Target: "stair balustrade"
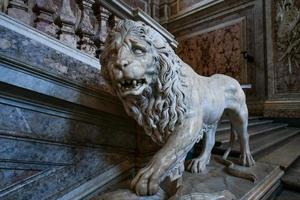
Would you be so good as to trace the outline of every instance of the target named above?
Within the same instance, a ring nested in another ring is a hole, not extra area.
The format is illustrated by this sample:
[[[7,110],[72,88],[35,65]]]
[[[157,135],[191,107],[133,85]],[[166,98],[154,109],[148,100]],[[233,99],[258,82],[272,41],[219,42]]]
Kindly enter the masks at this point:
[[[0,2],[0,11],[6,13],[6,14],[55,38],[67,45],[80,50],[85,53],[92,55],[98,58],[103,49],[105,40],[110,29],[111,30],[118,20],[126,18],[143,21],[148,25],[152,27],[162,34],[172,46],[174,48],[178,47],[173,35],[172,35],[156,21],[140,9],[133,9],[126,4],[119,0],[61,0],[57,1],[49,0],[36,0],[32,1],[14,0],[4,0]]]

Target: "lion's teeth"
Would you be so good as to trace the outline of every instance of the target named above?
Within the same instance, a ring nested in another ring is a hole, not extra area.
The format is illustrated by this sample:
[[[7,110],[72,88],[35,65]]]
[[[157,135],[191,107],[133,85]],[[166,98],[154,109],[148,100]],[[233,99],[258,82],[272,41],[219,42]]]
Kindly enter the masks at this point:
[[[137,82],[138,81],[134,80],[132,82],[133,86],[136,86]]]
[[[117,84],[118,88],[121,88],[123,86],[119,83]]]

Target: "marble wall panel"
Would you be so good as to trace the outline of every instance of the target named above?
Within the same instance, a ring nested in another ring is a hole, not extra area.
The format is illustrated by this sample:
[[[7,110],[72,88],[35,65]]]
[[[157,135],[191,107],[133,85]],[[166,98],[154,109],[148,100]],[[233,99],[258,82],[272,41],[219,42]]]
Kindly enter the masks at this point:
[[[80,149],[76,149],[71,147],[60,145],[51,144],[34,140],[31,140],[6,136],[0,136],[1,147],[0,148],[0,159],[9,161],[9,160],[21,162],[32,162],[44,164],[48,164],[50,163],[57,166],[62,165],[70,165],[77,161],[77,156],[79,152],[80,154]]]
[[[201,75],[208,76],[218,73],[225,74],[235,78],[241,83],[247,83],[247,76],[246,72],[247,68],[247,64],[240,53],[245,50],[245,21],[243,17],[242,19],[228,25],[224,24],[221,26],[212,27],[207,30],[203,30],[198,33],[190,34],[179,40],[179,46],[177,50],[178,55],[183,59],[183,61],[192,66],[195,71]]]
[[[78,150],[76,156],[78,158],[76,162],[72,165],[55,167],[55,165],[48,165],[48,168],[37,175],[31,177],[26,181],[17,185],[13,185],[9,187],[5,188],[0,188],[0,199],[29,199],[33,200],[44,199],[57,199],[62,196],[66,193],[74,189],[83,183],[104,172],[112,166],[114,166],[123,161],[128,157],[115,154],[104,153],[98,150],[94,149],[85,149],[81,148],[83,149]],[[127,170],[130,168],[124,168],[119,171]]]
[[[60,116],[59,112],[48,112],[43,112],[36,110],[32,110],[12,105],[2,104],[0,102],[0,134],[8,134],[12,136],[18,136],[55,142],[82,145],[99,145],[111,147],[118,147],[130,150],[134,150],[136,143],[136,138],[133,123],[129,121],[124,121],[123,119],[111,116],[109,117],[102,114],[102,116],[92,115],[85,117],[78,117],[75,119],[77,113],[69,113],[68,115]]]
[[[34,106],[26,106],[16,100],[1,99],[1,110],[0,126],[2,130],[0,132],[0,170],[5,178],[5,185],[0,186],[0,199],[42,199],[46,197],[50,199],[56,199],[96,176],[106,170],[107,167],[112,167],[129,158],[128,153],[134,151],[135,145],[135,134],[129,135],[133,129],[128,129],[128,124],[119,120],[106,119],[97,116],[85,117],[80,116],[76,113],[69,115],[62,115],[63,110],[59,108],[56,112],[49,107],[46,109],[39,108],[36,101]],[[111,151],[118,152],[118,154],[106,153]],[[19,173],[12,173],[12,170],[19,170]],[[118,145],[119,142],[123,143],[123,147]],[[25,170],[22,174],[20,170]]]
[[[4,188],[16,183],[24,179],[26,179],[38,173],[40,171],[34,170],[29,170],[11,169],[1,169],[0,167],[0,176],[1,180],[0,184],[0,188]]]

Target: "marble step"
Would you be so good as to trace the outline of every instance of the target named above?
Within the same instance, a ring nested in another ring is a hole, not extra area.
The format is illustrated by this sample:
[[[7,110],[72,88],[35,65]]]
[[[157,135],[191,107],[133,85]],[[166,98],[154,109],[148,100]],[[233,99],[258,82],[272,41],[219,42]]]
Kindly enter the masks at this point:
[[[258,126],[250,126],[248,130],[249,136],[251,137],[256,135],[265,133],[271,131],[275,131],[275,130],[283,128],[287,126],[287,124],[283,124],[275,123],[277,124],[272,123],[268,123]],[[228,143],[230,139],[230,130],[221,134],[216,133],[216,144],[219,145],[223,144],[224,143]]]
[[[298,157],[291,166],[287,169],[285,174],[282,178],[282,181],[285,187],[290,188],[296,191],[300,191],[300,157]],[[299,142],[298,144],[300,145]],[[299,152],[299,149],[298,150]]]
[[[281,146],[266,152],[262,155],[256,158],[262,162],[266,162],[272,164],[279,165],[282,169],[286,170],[300,155],[300,149],[299,151],[300,141],[300,135],[298,135],[290,141]]]
[[[278,144],[295,135],[299,133],[300,133],[300,129],[296,128],[291,128],[287,127],[289,128],[284,128],[270,132],[264,134],[258,137],[256,137],[250,138],[250,145],[251,153],[254,155],[265,150],[266,150],[274,145]],[[227,143],[213,149],[215,150],[213,151],[217,153],[222,153],[227,149],[229,144]],[[236,141],[231,154],[233,156],[238,156],[239,154],[239,147],[240,149],[238,142],[237,143]]]
[[[249,121],[248,126],[249,127],[251,127],[261,125],[268,124],[274,122],[271,120],[260,120],[257,119]],[[217,134],[223,134],[225,132],[230,131],[231,127],[229,123],[224,123],[226,124],[220,124],[217,129]]]

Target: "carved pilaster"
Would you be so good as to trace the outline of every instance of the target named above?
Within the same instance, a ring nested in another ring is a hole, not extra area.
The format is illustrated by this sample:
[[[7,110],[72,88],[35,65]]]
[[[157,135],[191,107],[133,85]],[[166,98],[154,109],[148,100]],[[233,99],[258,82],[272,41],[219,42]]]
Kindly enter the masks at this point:
[[[42,31],[52,36],[57,37],[57,34],[58,28],[54,23],[53,15],[55,12],[55,5],[54,5],[52,0],[46,0],[48,1],[42,0],[36,0],[36,3],[33,10],[36,14],[35,24],[34,24],[37,29]]]
[[[7,10],[7,14],[10,16],[23,22],[26,24],[30,24],[31,20],[30,14],[28,12],[28,1],[26,0],[10,0],[8,4]]]
[[[93,54],[94,56],[96,49],[96,47],[93,40],[91,39],[95,36],[95,32],[94,27],[92,24],[91,19],[93,15],[92,6],[94,2],[93,0],[83,0],[79,2],[79,6],[81,10],[81,19],[77,29],[77,32],[80,37],[80,41],[78,43],[78,48],[83,51],[89,54]]]
[[[63,0],[62,6],[59,13],[59,20],[61,25],[59,39],[70,46],[75,47],[76,47],[77,43],[77,41],[75,33],[75,28],[76,18],[71,8],[70,0]]]

